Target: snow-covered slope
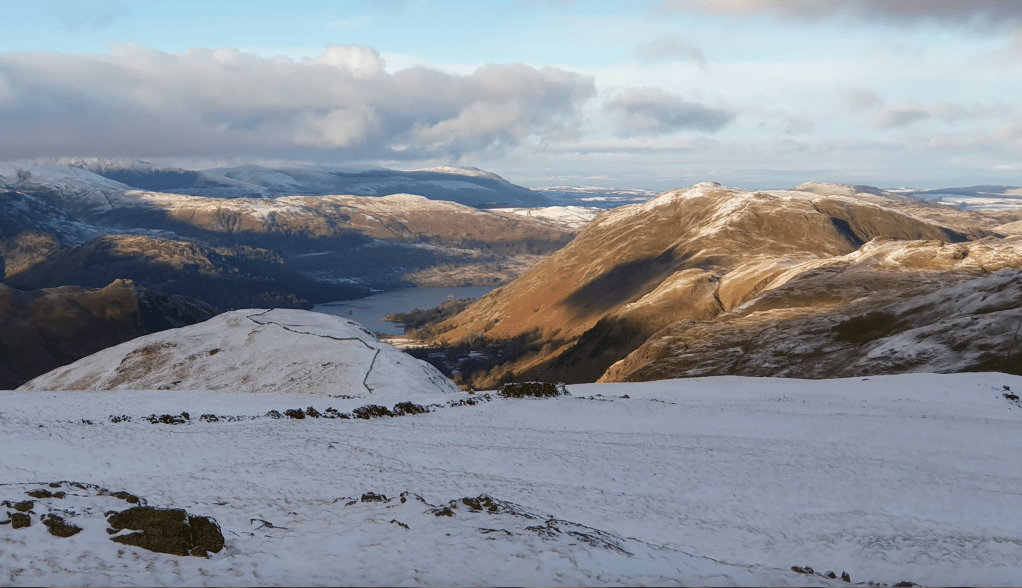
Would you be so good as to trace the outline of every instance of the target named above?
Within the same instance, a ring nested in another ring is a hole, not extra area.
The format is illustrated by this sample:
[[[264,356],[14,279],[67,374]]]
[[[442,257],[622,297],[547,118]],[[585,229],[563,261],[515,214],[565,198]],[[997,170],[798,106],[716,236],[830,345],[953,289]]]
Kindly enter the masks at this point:
[[[242,310],[225,313],[201,324],[152,334],[102,351],[37,378],[22,386],[22,390],[231,390],[245,392],[310,392],[362,396],[379,392],[409,396],[442,394],[459,392],[457,387],[430,365],[415,359],[380,341],[360,325],[342,317],[300,310]]]
[[[536,208],[507,208],[489,209],[491,213],[514,215],[540,220],[556,226],[571,229],[581,229],[594,219],[602,210],[594,207],[572,206],[551,206]]]
[[[646,383],[569,385],[570,397],[519,399],[448,394],[450,402],[428,414],[367,420],[334,418],[274,419],[267,411],[309,407],[348,411],[368,401],[321,393],[247,394],[238,392],[20,391],[0,393],[0,501],[30,500],[27,491],[67,492],[65,498],[35,498],[29,528],[0,525],[0,584],[21,585],[849,585],[817,574],[848,572],[851,583],[1014,586],[1022,575],[1022,435],[1022,406],[1010,397],[1022,387],[1022,377],[988,374],[894,376],[823,381],[720,377]],[[208,559],[161,554],[109,541],[102,512],[129,506],[113,496],[123,490],[155,506],[181,508],[219,522],[227,545]],[[73,537],[52,537],[39,520],[53,511],[84,530]],[[144,416],[191,413],[183,424],[151,424]]]

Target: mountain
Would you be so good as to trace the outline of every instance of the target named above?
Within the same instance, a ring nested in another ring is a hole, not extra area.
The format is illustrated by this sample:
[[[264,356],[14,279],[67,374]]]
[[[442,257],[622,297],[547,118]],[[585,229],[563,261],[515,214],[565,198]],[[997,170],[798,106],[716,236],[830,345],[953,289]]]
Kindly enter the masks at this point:
[[[434,200],[443,200],[481,208],[499,207],[546,206],[552,202],[541,193],[513,184],[495,174],[474,168],[445,167],[408,171],[379,168],[348,168],[332,166],[304,166],[294,165],[272,168],[255,165],[197,170],[158,167],[143,161],[79,158],[53,160],[52,166],[39,166],[26,168],[30,174],[52,176],[57,169],[75,169],[101,177],[110,183],[147,191],[219,198],[270,198],[295,195],[331,195],[384,196],[396,194],[415,194]]]
[[[76,287],[65,287],[23,292],[0,283],[0,389],[10,389],[57,367],[77,360],[107,347],[166,329],[187,326],[207,320],[215,314],[213,309],[204,303],[178,296],[167,296],[137,287],[132,283],[118,280],[101,289],[89,290]]]
[[[224,313],[200,324],[156,333],[108,348],[37,378],[22,386],[21,390],[228,390],[232,392],[327,393],[364,397],[375,394],[430,395],[460,392],[456,386],[429,364],[414,359],[384,343],[358,324],[338,316],[299,310],[276,309],[272,310],[243,310]]]
[[[4,282],[24,290],[72,284],[95,288],[121,277],[164,292],[199,297],[221,308],[264,306],[310,307],[315,303],[360,297],[377,290],[418,283],[471,285],[506,282],[539,259],[566,244],[578,230],[577,224],[552,218],[532,218],[504,210],[489,211],[414,195],[366,196],[284,196],[273,198],[215,198],[121,189],[104,178],[76,167],[44,175],[22,170],[15,186],[34,190],[0,192],[0,255],[4,263]],[[103,180],[92,187],[93,176]]]
[[[953,208],[931,212],[960,223],[941,223],[897,209],[929,209],[902,196],[848,187],[828,191],[826,185],[805,186],[799,190],[754,192],[707,183],[662,194],[643,204],[622,207],[599,215],[573,241],[514,282],[487,295],[450,320],[429,326],[420,334],[432,345],[449,348],[463,359],[447,366],[477,387],[487,387],[503,381],[538,379],[573,383],[644,375],[645,363],[656,360],[658,379],[703,372],[691,366],[710,356],[740,356],[778,352],[773,370],[729,360],[707,362],[708,373],[779,375],[825,377],[933,369],[958,370],[998,367],[1016,325],[1010,311],[1020,300],[1010,296],[991,307],[962,297],[952,311],[921,312],[925,295],[1001,270],[1022,268],[1022,238],[1006,236],[953,217]],[[976,329],[945,345],[938,329],[913,333],[915,346],[942,345],[942,360],[935,351],[927,361],[866,361],[872,348],[861,344],[940,322],[979,320],[998,342],[986,341]],[[793,315],[813,315],[816,326],[845,324],[799,352],[808,355],[829,352],[828,341],[852,338],[841,345],[852,349],[841,362],[816,361],[816,367],[790,365],[779,351],[799,340],[751,337],[775,327],[777,337],[794,337],[799,332],[776,328],[777,321]],[[1015,278],[1003,276],[973,285],[982,289],[1018,289]],[[876,316],[869,314],[901,303],[877,330],[868,325]],[[691,341],[698,341],[699,353],[690,364],[670,357],[684,357]],[[671,337],[687,328],[695,330],[675,343],[655,343],[653,337]],[[484,361],[468,359],[471,352],[488,356]],[[745,325],[741,334],[731,333],[734,324]],[[626,366],[610,367],[627,357]]]

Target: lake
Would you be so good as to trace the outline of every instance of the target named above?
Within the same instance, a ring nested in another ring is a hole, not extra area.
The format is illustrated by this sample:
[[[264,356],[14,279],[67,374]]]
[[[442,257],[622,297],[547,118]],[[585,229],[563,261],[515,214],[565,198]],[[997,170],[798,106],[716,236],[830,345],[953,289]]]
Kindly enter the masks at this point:
[[[416,309],[428,309],[438,306],[450,298],[478,298],[494,290],[495,286],[468,286],[464,287],[417,287],[380,293],[362,299],[339,301],[314,306],[313,311],[348,317],[376,333],[395,335],[404,335],[404,329],[401,325],[381,320],[385,315],[396,312],[406,312]]]

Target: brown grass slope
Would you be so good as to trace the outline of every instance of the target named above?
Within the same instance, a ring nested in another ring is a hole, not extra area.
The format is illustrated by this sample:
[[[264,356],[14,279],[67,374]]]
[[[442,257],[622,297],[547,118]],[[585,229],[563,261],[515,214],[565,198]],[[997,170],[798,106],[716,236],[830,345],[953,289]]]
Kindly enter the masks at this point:
[[[714,325],[738,307],[792,280],[791,272],[813,271],[814,265],[851,255],[871,243],[890,242],[897,251],[910,244],[931,243],[934,248],[983,239],[993,250],[1002,251],[1001,235],[961,224],[941,224],[895,210],[906,203],[901,197],[867,194],[868,198],[841,193],[826,195],[800,191],[749,192],[707,183],[663,194],[644,204],[624,207],[602,214],[566,247],[539,264],[521,278],[481,299],[457,316],[432,328],[434,344],[443,346],[528,339],[536,344],[491,370],[468,378],[473,385],[487,387],[504,381],[536,378],[569,382],[594,381],[662,329],[685,320],[685,324]],[[929,277],[918,280],[931,290],[993,268],[1018,267],[1017,257],[1008,255],[985,270],[949,270],[939,263],[891,270],[892,277],[904,272]],[[822,287],[812,295],[811,308],[839,304],[871,288],[854,280],[842,286]],[[790,294],[796,298],[801,292],[793,285]]]

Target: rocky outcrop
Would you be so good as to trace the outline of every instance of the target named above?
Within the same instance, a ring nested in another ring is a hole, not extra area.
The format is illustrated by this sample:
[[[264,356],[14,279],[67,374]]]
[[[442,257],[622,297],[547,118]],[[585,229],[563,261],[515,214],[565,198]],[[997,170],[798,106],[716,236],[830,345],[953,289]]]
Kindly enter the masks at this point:
[[[218,553],[224,548],[224,538],[220,529],[214,520],[207,517],[191,515],[183,509],[161,509],[145,506],[131,508],[111,515],[107,520],[110,527],[109,532],[115,534],[123,530],[136,531],[132,533],[114,535],[111,539],[118,543],[135,546],[157,552],[180,556],[192,555],[205,557],[210,553]]]
[[[490,387],[504,381],[532,379],[573,382],[628,378],[654,357],[662,359],[678,350],[657,341],[688,328],[708,355],[736,348],[724,334],[738,325],[749,325],[742,333],[759,332],[776,320],[815,315],[856,304],[866,313],[1003,269],[1022,268],[1020,240],[964,222],[938,223],[897,209],[910,207],[910,199],[853,186],[827,193],[826,185],[809,186],[815,191],[754,192],[701,183],[691,188],[664,193],[645,204],[623,207],[600,215],[571,243],[513,283],[485,297],[446,322],[431,327],[436,345],[492,344],[528,337],[533,343],[525,352],[468,379],[476,387]],[[769,350],[783,346],[793,334],[781,331],[750,345]],[[803,370],[807,377],[835,377],[843,372],[822,366],[816,370]],[[986,363],[975,354],[964,354],[973,359],[947,363],[961,369]],[[827,352],[828,347],[809,342],[806,353]],[[687,373],[664,367],[657,378]],[[740,368],[711,372],[758,375]],[[835,315],[835,324],[854,315]],[[883,368],[887,374],[909,366]],[[626,363],[607,369],[627,357]]]

